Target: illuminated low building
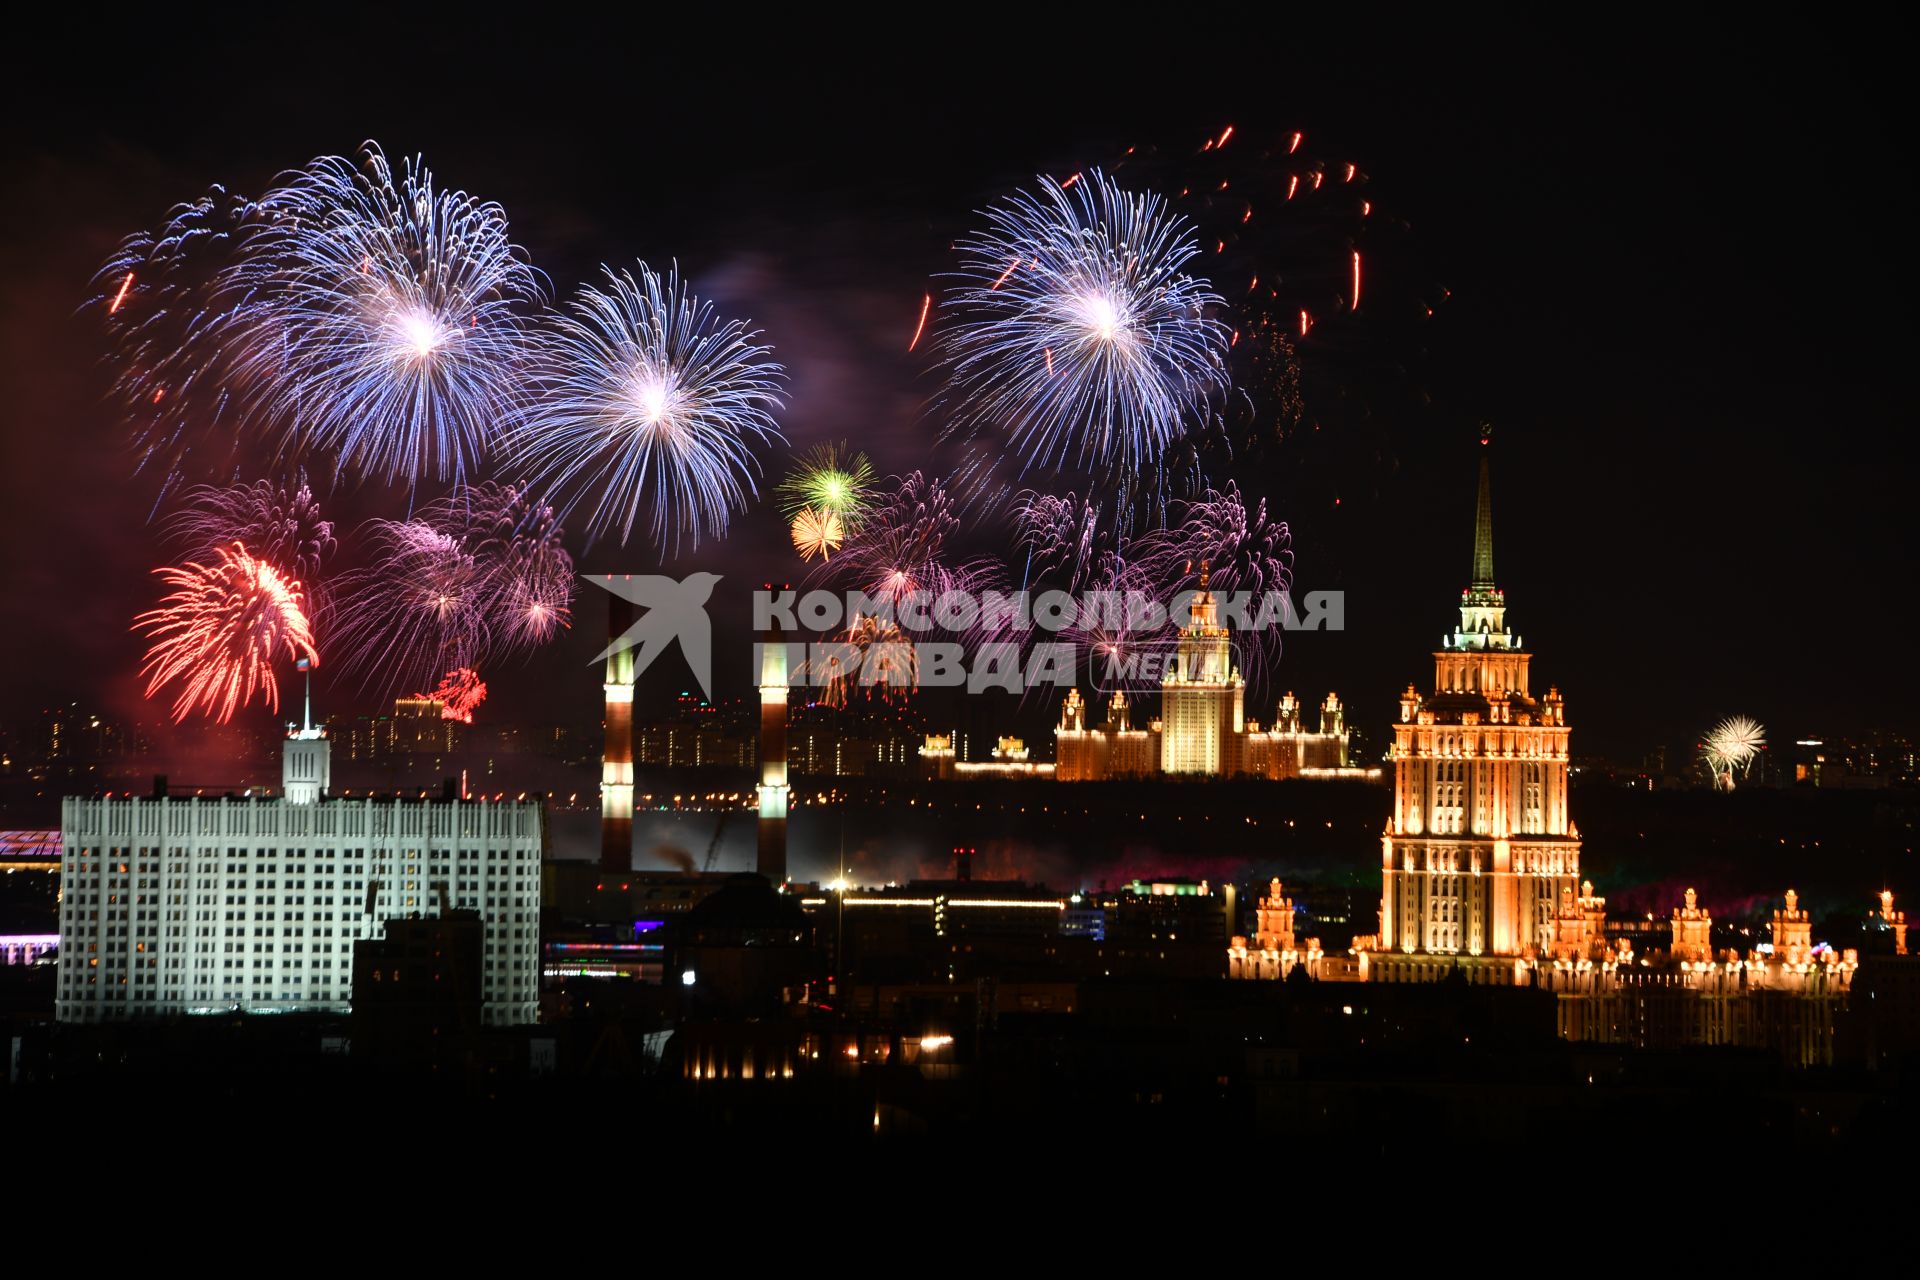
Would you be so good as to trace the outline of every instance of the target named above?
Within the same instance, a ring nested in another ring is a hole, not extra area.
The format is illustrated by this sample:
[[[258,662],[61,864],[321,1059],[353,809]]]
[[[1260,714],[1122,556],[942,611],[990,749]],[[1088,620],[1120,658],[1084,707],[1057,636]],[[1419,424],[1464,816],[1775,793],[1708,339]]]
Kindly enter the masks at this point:
[[[1609,946],[1605,937],[1605,901],[1584,884],[1578,897],[1568,890],[1554,921],[1544,953],[1515,961],[1515,980],[1557,993],[1559,1034],[1570,1040],[1658,1048],[1728,1045],[1773,1050],[1797,1067],[1832,1064],[1836,1033],[1859,962],[1858,952],[1818,948],[1812,943],[1810,917],[1791,888],[1773,913],[1770,950],[1715,950],[1711,943],[1712,919],[1691,888],[1672,916],[1670,946],[1642,957],[1624,939]]]
[[[496,1026],[536,1020],[543,823],[539,803],[327,797],[328,740],[309,723],[286,742],[282,796],[231,798],[68,798],[63,802],[59,970],[55,1018],[67,1022],[95,1022],[210,1013],[348,1012],[352,1004],[355,942],[384,937],[388,920],[470,909],[482,920],[481,1017]]]
[[[1278,780],[1296,777],[1378,779],[1380,770],[1352,767],[1348,756],[1349,738],[1339,697],[1330,692],[1321,706],[1318,732],[1305,727],[1302,704],[1290,690],[1279,700],[1273,721],[1266,728],[1258,721],[1237,722],[1226,712],[1211,719],[1202,712],[1183,713],[1184,730],[1197,732],[1218,721],[1225,736],[1196,747],[1191,742],[1174,753],[1182,762],[1221,761],[1220,768],[1166,768],[1166,723],[1156,717],[1142,730],[1131,724],[1132,707],[1124,692],[1116,691],[1109,700],[1106,719],[1096,727],[1087,725],[1088,706],[1077,688],[1067,693],[1055,733],[1057,778],[1063,781],[1088,781],[1180,775],[1242,775]],[[1176,695],[1176,703],[1204,698],[1209,691],[1185,684]]]
[[[1282,882],[1277,877],[1271,880],[1268,894],[1259,900],[1256,910],[1256,932],[1250,937],[1234,935],[1229,950],[1229,978],[1280,980],[1290,977],[1296,968],[1302,968],[1308,977],[1319,978],[1325,958],[1318,937],[1309,937],[1296,944],[1293,900],[1284,893]]]

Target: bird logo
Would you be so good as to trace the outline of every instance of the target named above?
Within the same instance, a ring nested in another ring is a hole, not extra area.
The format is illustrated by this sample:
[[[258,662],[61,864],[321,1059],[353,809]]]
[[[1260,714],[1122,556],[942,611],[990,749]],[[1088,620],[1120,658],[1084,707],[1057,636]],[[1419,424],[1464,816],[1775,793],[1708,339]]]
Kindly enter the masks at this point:
[[[632,624],[590,663],[596,666],[610,656],[638,648],[632,671],[636,680],[675,639],[704,696],[711,700],[711,624],[705,607],[722,575],[698,571],[679,581],[663,575],[582,575],[588,580],[643,610]]]

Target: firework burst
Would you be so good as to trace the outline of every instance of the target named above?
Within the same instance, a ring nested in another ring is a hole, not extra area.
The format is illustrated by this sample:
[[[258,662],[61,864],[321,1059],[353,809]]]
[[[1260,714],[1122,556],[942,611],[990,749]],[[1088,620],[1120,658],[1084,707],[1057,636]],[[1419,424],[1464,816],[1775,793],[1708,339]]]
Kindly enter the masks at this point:
[[[482,609],[497,645],[492,655],[496,660],[538,647],[569,626],[574,584],[574,563],[564,547],[564,533],[551,506],[531,499],[521,487],[490,482],[457,492],[423,510],[421,520],[458,539],[471,550],[481,578]]]
[[[336,155],[318,158],[261,201],[265,221],[223,277],[224,294],[236,301],[221,321],[221,343],[237,369],[248,407],[279,433],[290,457],[330,451],[343,469],[413,486],[427,478],[460,479],[486,451],[499,427],[519,414],[532,351],[530,317],[544,302],[543,279],[511,239],[501,206],[455,191],[436,190],[432,174],[417,157],[396,174],[377,144],[367,143],[357,163]]]
[[[1730,791],[1734,789],[1736,776],[1746,776],[1758,754],[1765,746],[1764,728],[1757,722],[1745,716],[1724,718],[1709,731],[1701,745],[1701,757],[1712,775],[1715,788]]]
[[[934,600],[947,593],[975,590],[985,584],[991,565],[979,559],[956,561],[951,558],[949,545],[962,525],[945,485],[916,471],[901,479],[893,492],[873,506],[856,535],[849,538],[840,559],[834,562],[836,579],[891,607],[914,595]]]
[[[282,485],[266,480],[226,487],[196,486],[182,494],[182,508],[168,521],[169,533],[180,543],[187,558],[208,562],[220,548],[244,543],[261,561],[285,567],[305,586],[305,605],[310,618],[321,612],[323,564],[336,550],[333,523],[323,517],[318,503],[303,476]]]
[[[478,666],[492,639],[488,608],[494,594],[487,572],[463,540],[423,520],[401,521],[374,520],[368,525],[366,564],[343,578],[332,643],[341,655],[340,667],[383,693],[422,687],[446,670]]]
[[[139,469],[161,476],[163,493],[190,475],[223,481],[231,478],[239,463],[240,413],[233,394],[235,372],[225,337],[232,306],[220,283],[252,232],[265,222],[256,202],[216,186],[199,199],[174,207],[161,227],[129,236],[96,274],[90,308],[99,313],[106,329],[113,395],[132,433]]]
[[[783,513],[796,520],[804,510],[837,517],[842,529],[855,529],[871,502],[875,471],[864,453],[853,452],[843,442],[820,445],[800,456],[775,491]]]
[[[1425,400],[1416,380],[1428,339],[1425,327],[1448,296],[1421,271],[1408,223],[1383,206],[1372,172],[1318,135],[1234,129],[1225,122],[1213,135],[1173,141],[1141,139],[1111,160],[1111,170],[1131,184],[1166,194],[1171,209],[1192,222],[1207,272],[1229,303],[1218,315],[1231,329],[1228,365],[1233,391],[1210,421],[1204,440],[1209,470],[1224,476],[1228,458],[1246,481],[1263,465],[1285,464],[1294,492],[1310,491],[1329,504],[1357,472],[1374,473],[1380,455],[1394,447],[1383,428],[1400,406]]]
[[[1223,491],[1209,490],[1199,498],[1175,504],[1175,519],[1137,544],[1139,570],[1169,599],[1195,585],[1195,575],[1203,564],[1209,573],[1209,586],[1216,597],[1240,592],[1250,599],[1250,618],[1259,616],[1261,603],[1270,593],[1285,593],[1292,587],[1291,533],[1286,523],[1269,519],[1264,498],[1250,506],[1231,481]],[[1250,679],[1258,679],[1279,656],[1284,631],[1276,625],[1242,633],[1236,649]]]
[[[431,694],[414,695],[423,700],[431,700],[440,703],[442,719],[467,724],[473,723],[473,713],[487,697],[487,687],[473,668],[460,668],[446,673]]]
[[[299,583],[237,545],[218,549],[212,564],[194,562],[154,571],[171,590],[156,609],[138,615],[134,629],[145,631],[150,645],[141,669],[148,698],[177,681],[172,714],[177,723],[196,710],[225,723],[258,692],[269,709],[278,710],[278,688],[273,666],[276,658],[317,660]]]
[[[1027,490],[1018,496],[1015,509],[1018,546],[1025,552],[1025,581],[1058,581],[1067,591],[1078,591],[1097,569],[1100,550],[1112,543],[1101,507],[1070,492],[1062,496]]]
[[[680,535],[724,537],[731,516],[757,493],[755,447],[783,439],[771,413],[780,406],[784,373],[748,322],[720,318],[712,306],[691,295],[675,269],[663,277],[641,263],[638,276],[606,269],[606,288],[583,287],[547,343],[543,392],[515,439],[515,456],[542,488],[566,494],[563,512],[588,504],[587,530],[594,539],[617,531],[623,545],[642,518],[656,543],[677,547]]]
[[[822,651],[825,668],[821,675],[825,688],[821,703],[837,709],[846,709],[855,693],[893,703],[905,703],[919,687],[918,651],[911,638],[896,622],[870,615],[854,616],[839,644]]]
[[[952,386],[954,430],[1000,441],[1025,470],[1075,467],[1103,475],[1137,475],[1154,468],[1170,443],[1207,416],[1209,403],[1225,390],[1229,329],[1211,315],[1223,304],[1208,283],[1183,269],[1200,251],[1189,223],[1168,211],[1159,196],[1126,193],[1097,170],[1065,185],[1043,177],[1038,196],[1023,191],[985,213],[987,228],[958,243],[960,261],[940,336],[941,360]]]
[[[1232,481],[1222,491],[1209,490],[1201,497],[1176,504],[1172,522],[1141,541],[1137,549],[1139,562],[1149,577],[1170,592],[1183,587],[1203,560],[1208,564],[1214,593],[1243,592],[1257,596],[1291,589],[1293,558],[1288,524],[1269,519],[1265,498],[1250,505]]]
[[[793,545],[804,561],[811,561],[816,555],[824,562],[830,559],[831,552],[840,549],[844,540],[844,528],[840,516],[833,512],[804,507],[791,519],[790,534]]]

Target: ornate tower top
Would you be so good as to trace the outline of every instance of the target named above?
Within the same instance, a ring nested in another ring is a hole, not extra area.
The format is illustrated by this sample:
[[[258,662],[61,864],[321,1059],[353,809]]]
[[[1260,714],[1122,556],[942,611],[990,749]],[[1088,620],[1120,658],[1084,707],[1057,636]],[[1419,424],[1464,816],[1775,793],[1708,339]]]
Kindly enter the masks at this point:
[[[1515,650],[1521,647],[1519,638],[1506,629],[1504,594],[1495,583],[1493,567],[1490,461],[1486,448],[1489,437],[1483,428],[1476,510],[1473,568],[1470,586],[1461,593],[1461,625],[1445,646],[1453,650]]]

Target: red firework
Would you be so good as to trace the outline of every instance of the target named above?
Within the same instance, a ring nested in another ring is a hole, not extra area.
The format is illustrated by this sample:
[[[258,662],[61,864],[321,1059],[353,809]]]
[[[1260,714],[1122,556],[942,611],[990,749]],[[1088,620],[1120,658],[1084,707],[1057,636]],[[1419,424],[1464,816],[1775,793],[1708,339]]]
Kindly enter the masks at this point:
[[[269,709],[278,710],[278,691],[273,666],[276,656],[317,661],[302,585],[273,566],[248,554],[243,544],[216,548],[217,564],[192,563],[153,571],[171,590],[157,608],[136,616],[135,629],[145,631],[150,643],[142,668],[148,698],[176,680],[180,685],[171,713],[178,722],[197,709],[223,723],[259,692]]]
[[[487,687],[473,668],[463,667],[446,673],[433,693],[416,696],[440,702],[442,719],[472,724],[474,711],[487,697]]]

